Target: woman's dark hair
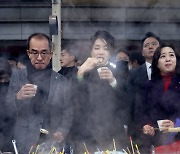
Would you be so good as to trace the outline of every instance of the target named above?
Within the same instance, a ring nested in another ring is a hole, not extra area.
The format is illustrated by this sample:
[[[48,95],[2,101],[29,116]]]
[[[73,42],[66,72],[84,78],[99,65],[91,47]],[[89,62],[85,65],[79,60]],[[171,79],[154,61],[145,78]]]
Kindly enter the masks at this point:
[[[122,52],[125,53],[129,58],[129,51],[127,49],[121,48],[117,50],[119,51],[116,52],[116,55]]]
[[[12,69],[11,66],[8,61],[7,59],[0,57],[0,76],[6,74],[8,74],[10,77],[12,73]]]
[[[110,52],[113,52],[114,50],[114,44],[115,40],[113,36],[108,32],[104,30],[100,30],[98,31],[93,35],[95,36],[92,36],[91,40],[92,46],[93,46],[96,40],[99,39],[103,40],[107,43],[107,47],[108,47]]]
[[[180,73],[178,72],[180,68],[179,65],[178,60],[180,57],[179,53],[175,46],[173,45],[175,44],[169,43],[163,43],[160,45],[161,46],[157,48],[153,56],[151,70],[152,68],[152,73],[151,77],[153,81],[154,80],[161,79],[161,73],[159,68],[158,67],[158,61],[160,57],[162,48],[167,47],[168,47],[172,48],[174,52],[176,57],[176,62],[177,60],[176,64],[175,73]]]
[[[27,50],[29,50],[30,44],[31,39],[34,38],[41,39],[39,40],[46,39],[48,41],[50,50],[52,49],[52,43],[50,37],[45,34],[41,33],[34,33],[30,35],[27,40]]]

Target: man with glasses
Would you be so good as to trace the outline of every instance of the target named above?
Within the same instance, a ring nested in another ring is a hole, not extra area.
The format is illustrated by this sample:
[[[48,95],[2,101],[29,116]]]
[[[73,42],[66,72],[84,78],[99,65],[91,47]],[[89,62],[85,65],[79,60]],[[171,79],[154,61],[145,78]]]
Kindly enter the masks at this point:
[[[50,39],[47,35],[40,33],[36,33],[31,35],[28,39],[27,44],[27,53],[30,60],[27,64],[26,68],[17,71],[12,75],[11,82],[9,88],[9,92],[7,98],[7,107],[12,113],[15,112],[17,113],[17,118],[15,126],[14,138],[17,144],[17,148],[20,154],[28,153],[32,145],[36,146],[39,144],[45,143],[49,145],[59,144],[61,145],[68,132],[71,125],[72,119],[72,106],[69,100],[69,84],[65,78],[61,75],[53,71],[51,64],[51,60],[53,53],[51,50],[51,43]]]
[[[144,89],[145,84],[150,80],[151,80],[151,66],[152,60],[155,50],[159,47],[160,43],[160,38],[153,33],[151,32],[147,32],[141,42],[142,51],[142,55],[143,55],[145,59],[145,63],[137,68],[138,69],[134,69],[129,72],[128,81],[128,85],[127,89],[128,93],[129,105],[131,105],[131,109],[130,113],[131,113],[130,133],[131,133],[135,136],[132,136],[136,139],[139,139],[140,142],[138,142],[140,146],[141,145],[146,143],[149,141],[143,141],[141,137],[140,136],[141,134],[139,130],[141,129],[139,124],[143,116],[140,110],[138,109],[142,106],[146,107],[145,106],[147,105],[141,103],[142,96],[142,92]],[[146,152],[148,151],[143,151]]]

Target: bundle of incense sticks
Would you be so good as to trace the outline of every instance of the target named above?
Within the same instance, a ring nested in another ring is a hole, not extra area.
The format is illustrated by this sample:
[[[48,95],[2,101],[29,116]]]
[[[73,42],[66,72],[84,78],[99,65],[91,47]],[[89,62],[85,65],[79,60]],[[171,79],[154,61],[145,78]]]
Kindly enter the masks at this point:
[[[169,132],[180,132],[180,127],[176,127],[174,128],[170,128],[166,131]],[[154,128],[154,130],[158,130],[161,131],[160,128]],[[142,128],[141,130],[143,130]]]
[[[38,154],[38,153],[41,153],[41,154],[44,153],[44,148],[42,150],[39,150],[40,147],[40,145],[39,145],[34,149],[34,146],[32,146],[29,151],[28,154]],[[65,148],[63,147],[62,151],[58,152],[57,149],[54,147],[51,148],[50,151],[48,152],[48,154],[65,154]],[[72,151],[71,154],[72,154]],[[33,149],[34,149],[34,150]]]

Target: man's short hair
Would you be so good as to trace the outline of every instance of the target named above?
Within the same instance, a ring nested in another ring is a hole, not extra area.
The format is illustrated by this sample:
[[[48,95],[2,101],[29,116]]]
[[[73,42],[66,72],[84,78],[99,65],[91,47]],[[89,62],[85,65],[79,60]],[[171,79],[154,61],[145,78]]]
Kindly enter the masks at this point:
[[[52,43],[50,37],[48,35],[41,33],[34,33],[30,35],[27,40],[27,51],[30,47],[30,42],[32,38],[36,38],[42,40],[42,39],[46,39],[48,41],[50,50],[52,49]]]
[[[129,57],[129,58],[132,63],[136,60],[139,65],[141,65],[145,63],[145,59],[144,58],[142,55],[142,53],[138,52],[132,52]]]
[[[146,36],[142,39],[141,44],[142,48],[143,46],[143,44],[146,39],[152,37],[156,39],[159,43],[160,45],[161,41],[160,38],[158,36],[151,32],[148,32],[144,35]]]

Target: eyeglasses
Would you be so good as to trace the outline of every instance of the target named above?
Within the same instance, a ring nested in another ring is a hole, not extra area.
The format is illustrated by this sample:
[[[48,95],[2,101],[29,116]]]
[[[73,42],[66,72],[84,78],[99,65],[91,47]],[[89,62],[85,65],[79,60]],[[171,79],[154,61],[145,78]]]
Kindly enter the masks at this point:
[[[154,47],[159,45],[159,43],[157,42],[152,42],[150,43],[146,43],[144,46],[144,48],[149,48],[150,46]]]
[[[35,51],[31,51],[29,52],[34,58],[38,58],[39,56],[39,55],[44,59],[45,58],[53,52],[48,52],[44,51],[39,53],[40,52]]]

